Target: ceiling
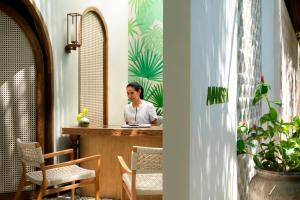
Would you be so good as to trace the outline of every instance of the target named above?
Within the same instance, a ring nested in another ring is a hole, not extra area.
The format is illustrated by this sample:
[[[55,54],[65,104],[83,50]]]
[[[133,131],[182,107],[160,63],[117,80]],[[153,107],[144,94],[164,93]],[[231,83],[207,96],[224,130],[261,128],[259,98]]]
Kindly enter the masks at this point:
[[[288,11],[294,28],[296,33],[300,32],[300,0],[285,0],[285,3]]]

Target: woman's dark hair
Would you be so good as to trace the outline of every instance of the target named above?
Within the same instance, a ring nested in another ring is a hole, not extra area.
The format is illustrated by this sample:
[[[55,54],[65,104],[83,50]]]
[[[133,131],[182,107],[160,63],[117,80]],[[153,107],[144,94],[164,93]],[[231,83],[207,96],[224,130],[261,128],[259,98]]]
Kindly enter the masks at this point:
[[[139,83],[135,82],[132,82],[128,84],[126,88],[129,87],[135,88],[133,89],[138,92],[140,90],[141,91],[140,94],[140,99],[144,99],[144,89],[143,88]]]

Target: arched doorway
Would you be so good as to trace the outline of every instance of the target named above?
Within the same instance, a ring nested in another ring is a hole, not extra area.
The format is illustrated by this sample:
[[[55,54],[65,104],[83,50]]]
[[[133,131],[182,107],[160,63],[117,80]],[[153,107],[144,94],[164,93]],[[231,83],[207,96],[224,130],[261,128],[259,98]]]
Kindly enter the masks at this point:
[[[1,93],[0,104],[0,119],[1,117],[0,140],[1,145],[0,152],[2,166],[0,170],[0,199],[8,199],[15,191],[17,187],[21,173],[21,164],[16,151],[15,144],[16,138],[20,138],[25,141],[37,141],[42,145],[44,152],[52,151],[53,146],[52,133],[53,122],[52,105],[53,98],[52,81],[52,54],[49,40],[42,40],[43,36],[47,36],[47,31],[37,27],[45,27],[36,9],[32,3],[27,1],[10,2],[0,3],[0,41],[1,45],[0,52],[0,89]],[[33,188],[27,188],[28,192]],[[45,46],[49,47],[46,51]]]

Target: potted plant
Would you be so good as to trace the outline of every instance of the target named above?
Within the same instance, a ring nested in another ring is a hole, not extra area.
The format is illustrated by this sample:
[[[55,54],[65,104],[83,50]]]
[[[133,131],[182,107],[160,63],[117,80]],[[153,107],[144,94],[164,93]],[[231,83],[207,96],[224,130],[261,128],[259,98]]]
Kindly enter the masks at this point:
[[[79,126],[84,127],[88,127],[89,125],[89,119],[87,118],[88,110],[87,108],[83,108],[82,112],[78,114],[76,118],[79,124]]]
[[[300,119],[298,116],[294,117],[291,122],[285,122],[279,117],[276,107],[281,107],[281,102],[269,100],[268,93],[270,86],[264,82],[263,76],[256,89],[255,95],[252,102],[254,106],[259,102],[264,101],[267,105],[269,111],[261,116],[258,124],[249,125],[245,122],[240,123],[237,130],[237,154],[248,154],[252,156],[255,164],[257,174],[251,179],[248,200],[272,199],[273,200],[292,200],[300,199]]]

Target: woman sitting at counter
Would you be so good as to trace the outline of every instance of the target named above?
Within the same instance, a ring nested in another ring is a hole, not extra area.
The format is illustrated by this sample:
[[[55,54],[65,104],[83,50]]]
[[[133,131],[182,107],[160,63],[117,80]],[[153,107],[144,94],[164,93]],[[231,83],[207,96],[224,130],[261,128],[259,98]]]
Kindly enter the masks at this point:
[[[136,82],[133,82],[128,84],[126,88],[127,90],[127,95],[128,97],[131,101],[131,103],[126,105],[124,111],[124,116],[126,124],[131,124],[129,125],[136,124],[152,124],[156,125],[157,121],[157,116],[154,105],[151,103],[147,101],[143,100],[144,96],[144,92],[143,88],[140,84]]]

